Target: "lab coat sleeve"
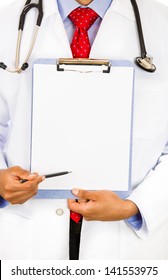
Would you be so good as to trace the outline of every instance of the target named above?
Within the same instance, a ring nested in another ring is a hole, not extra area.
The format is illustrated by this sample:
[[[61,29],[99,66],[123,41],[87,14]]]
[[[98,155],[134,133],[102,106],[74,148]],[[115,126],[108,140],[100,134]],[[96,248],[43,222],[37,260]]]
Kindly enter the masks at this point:
[[[5,158],[5,146],[7,142],[7,140],[9,129],[9,114],[8,107],[6,102],[2,96],[0,96],[0,169],[3,169],[7,167],[6,161]]]
[[[141,225],[138,229],[134,225],[140,222],[139,217],[133,217],[137,219],[129,219],[125,221],[135,232],[139,237],[143,239],[156,232],[162,228],[166,222],[168,224],[168,141],[160,157],[156,166],[151,170],[143,181],[134,189],[129,197],[138,207],[141,215]],[[168,37],[166,31],[167,21],[168,15],[168,11],[167,7],[158,3],[152,3],[155,10],[154,4],[156,7],[156,12],[159,17],[160,14],[160,29],[164,37],[164,41],[162,41],[161,46],[165,52],[163,56],[164,58],[162,67],[165,67],[166,75],[167,77],[167,67],[166,60],[168,56],[167,48],[168,44]],[[141,5],[141,1],[139,1],[139,5]],[[155,40],[159,40],[157,36]],[[164,31],[163,32],[163,27],[164,26]]]
[[[0,170],[4,169],[8,166],[7,165],[5,158],[5,147],[7,140],[8,133],[9,127],[8,122],[9,124],[9,117],[8,108],[6,102],[3,98],[4,97],[0,96]],[[1,196],[0,199],[0,208],[5,207],[7,203]]]
[[[150,234],[160,229],[165,223],[168,219],[168,145],[160,158],[158,163],[156,167],[152,170],[150,172],[144,181],[136,187],[128,199],[132,200],[136,204],[139,209],[142,219],[142,226],[138,229],[135,228],[132,223],[128,220],[126,221],[136,233],[140,238],[145,238]]]

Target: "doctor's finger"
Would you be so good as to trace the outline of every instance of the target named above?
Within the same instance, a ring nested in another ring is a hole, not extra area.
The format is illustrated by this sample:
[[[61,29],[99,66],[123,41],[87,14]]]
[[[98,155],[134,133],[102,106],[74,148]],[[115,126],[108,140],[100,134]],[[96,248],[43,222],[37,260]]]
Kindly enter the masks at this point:
[[[28,181],[32,181],[41,178],[39,177],[43,177],[45,180],[45,177],[43,176],[41,176],[37,173],[23,173],[19,174],[19,175],[13,172],[9,175],[11,175],[10,178],[12,180],[19,181],[17,182],[24,183]]]
[[[16,192],[9,195],[7,200],[12,204],[22,204],[30,199],[37,194],[38,189],[37,188],[35,189],[30,192],[26,191]]]
[[[15,166],[8,168],[6,171],[7,174],[9,174],[15,178],[25,178],[25,179],[31,174],[30,171],[24,169],[19,166]]]
[[[89,201],[88,199],[78,199],[77,202],[81,204],[81,203],[85,203]]]
[[[74,195],[84,201],[85,199],[85,201],[92,200],[96,200],[97,198],[97,192],[95,191],[90,191],[82,189],[72,189],[72,191],[73,195]]]
[[[12,204],[19,204],[24,202],[25,201],[26,201],[35,195],[36,195],[36,194],[38,190],[38,185],[36,184],[35,186],[27,190],[28,189],[23,190],[9,189],[4,191],[3,196],[4,199]]]
[[[68,202],[68,208],[72,211],[83,215],[84,210],[85,206],[85,204],[88,202],[84,203],[81,203],[81,204],[76,201],[72,200],[69,199]]]
[[[43,176],[39,176],[32,180],[28,181],[24,183],[21,183],[19,179],[15,180],[8,180],[8,182],[4,185],[3,190],[3,194],[6,198],[6,195],[21,191],[23,191],[32,192],[33,190],[38,188],[38,184],[43,181]]]

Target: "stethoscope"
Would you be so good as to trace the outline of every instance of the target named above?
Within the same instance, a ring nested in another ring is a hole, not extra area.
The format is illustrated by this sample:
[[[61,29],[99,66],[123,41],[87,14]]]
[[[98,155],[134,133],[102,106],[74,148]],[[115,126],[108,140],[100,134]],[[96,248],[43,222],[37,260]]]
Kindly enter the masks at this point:
[[[28,66],[28,61],[30,57],[34,47],[38,33],[43,17],[43,0],[39,0],[38,3],[31,3],[31,0],[27,0],[20,16],[19,24],[18,29],[18,34],[16,50],[15,64],[15,68],[13,69],[8,68],[3,62],[0,62],[0,68],[9,72],[14,73],[19,73],[27,69],[29,65]],[[139,10],[137,5],[136,0],[130,0],[134,10],[137,26],[139,39],[141,54],[141,56],[137,57],[136,56],[135,62],[140,68],[148,72],[155,72],[156,68],[156,67],[153,63],[153,58],[147,55],[144,39],[141,21]],[[28,12],[34,8],[36,8],[38,12],[37,20],[31,44],[27,55],[25,59],[23,64],[19,67],[20,61],[19,63],[20,57],[20,49],[21,45],[22,35],[24,29],[25,19]]]

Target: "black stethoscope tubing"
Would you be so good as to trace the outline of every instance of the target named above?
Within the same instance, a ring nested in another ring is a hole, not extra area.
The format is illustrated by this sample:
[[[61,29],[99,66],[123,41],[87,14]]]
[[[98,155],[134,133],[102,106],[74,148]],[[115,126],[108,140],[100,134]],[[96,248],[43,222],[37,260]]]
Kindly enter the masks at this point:
[[[38,3],[31,3],[31,0],[27,0],[20,16],[18,30],[18,37],[16,51],[16,62],[15,69],[10,69],[2,62],[0,62],[0,68],[1,68],[10,72],[15,73],[19,73],[27,69],[29,65],[28,64],[28,60],[32,52],[36,39],[38,33],[38,29],[41,25],[43,17],[43,1],[39,0]],[[36,23],[36,29],[34,34],[32,43],[28,54],[26,58],[24,63],[19,68],[19,62],[20,50],[22,33],[24,29],[25,20],[27,14],[32,8],[36,8],[38,12],[37,22]],[[140,46],[141,56],[135,59],[135,63],[142,69],[148,72],[155,72],[156,68],[156,67],[153,63],[153,58],[147,55],[147,53],[144,39],[141,21],[139,10],[137,5],[136,0],[130,0],[133,7],[134,12],[136,20],[138,32]]]
[[[136,0],[130,0],[133,7],[134,12],[136,20],[138,32],[140,46],[141,56],[136,58],[135,61],[136,64],[142,69],[148,72],[152,72],[151,73],[156,71],[156,67],[153,63],[153,58],[147,55],[147,53],[144,38],[141,21],[141,19],[137,3],[136,4]]]
[[[141,53],[141,57],[144,58],[146,57],[147,53],[145,45],[143,33],[141,21],[139,10],[137,5],[136,1],[132,0],[131,1],[134,11],[136,19],[138,32],[140,45]]]
[[[39,0],[39,3],[35,4],[37,3],[31,3],[31,0],[27,0],[25,4],[25,6],[20,16],[19,25],[18,30],[22,30],[23,32],[25,20],[27,14],[32,8],[36,8],[38,11],[38,15],[36,25],[40,27],[43,17],[43,9],[42,0]]]

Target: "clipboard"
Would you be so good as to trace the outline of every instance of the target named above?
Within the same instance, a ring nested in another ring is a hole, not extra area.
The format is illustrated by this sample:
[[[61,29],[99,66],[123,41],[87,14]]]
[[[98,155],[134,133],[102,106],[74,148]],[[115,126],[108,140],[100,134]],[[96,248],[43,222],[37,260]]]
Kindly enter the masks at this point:
[[[81,188],[91,190],[99,190],[106,189],[111,190],[117,193],[122,197],[128,196],[131,188],[132,154],[133,114],[134,80],[134,67],[132,63],[128,61],[118,61],[86,59],[39,59],[34,63],[33,74],[32,109],[31,159],[31,172],[37,171],[41,174],[58,172],[66,170],[73,172],[65,176],[48,179],[41,183],[36,198],[70,198],[74,196],[70,193],[72,188]]]

